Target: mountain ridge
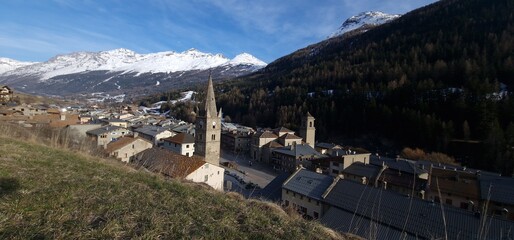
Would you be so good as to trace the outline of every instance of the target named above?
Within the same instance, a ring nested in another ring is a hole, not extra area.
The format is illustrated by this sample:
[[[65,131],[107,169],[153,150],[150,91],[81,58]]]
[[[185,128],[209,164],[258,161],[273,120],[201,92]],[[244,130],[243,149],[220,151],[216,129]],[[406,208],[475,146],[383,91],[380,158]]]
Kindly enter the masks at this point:
[[[362,12],[345,20],[339,28],[327,38],[331,38],[343,35],[349,32],[356,31],[367,31],[367,29],[381,25],[390,22],[402,16],[399,14],[389,14],[379,11],[365,11],[367,12]]]
[[[88,71],[97,71],[122,72],[126,73],[130,72],[143,73],[171,73],[181,71],[202,70],[227,65],[252,65],[256,69],[266,66],[266,63],[247,53],[243,53],[238,55],[232,59],[228,59],[221,54],[204,53],[195,49],[191,49],[181,52],[168,51],[144,54],[140,54],[128,49],[120,48],[111,50],[95,52],[81,51],[57,55],[44,62],[19,64],[19,67],[8,69],[0,74],[4,76],[15,75],[20,76],[41,76],[40,80],[46,80],[56,76],[72,74]]]

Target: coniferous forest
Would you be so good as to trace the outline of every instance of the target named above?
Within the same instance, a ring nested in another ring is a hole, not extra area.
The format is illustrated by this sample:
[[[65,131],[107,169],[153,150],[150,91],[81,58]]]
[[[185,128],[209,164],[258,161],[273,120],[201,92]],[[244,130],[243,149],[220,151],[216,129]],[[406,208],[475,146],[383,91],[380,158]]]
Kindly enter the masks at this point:
[[[275,61],[255,74],[216,85],[218,105],[233,121],[255,127],[285,126],[297,131],[302,116],[309,110],[316,119],[316,129],[317,139],[345,143],[349,139],[363,139],[364,146],[372,152],[381,151],[379,143],[387,139],[400,149],[404,147],[418,147],[426,150],[448,153],[467,166],[495,171],[511,175],[514,170],[514,68],[514,0],[443,0],[411,12],[394,21],[363,33],[332,38],[297,51]]]

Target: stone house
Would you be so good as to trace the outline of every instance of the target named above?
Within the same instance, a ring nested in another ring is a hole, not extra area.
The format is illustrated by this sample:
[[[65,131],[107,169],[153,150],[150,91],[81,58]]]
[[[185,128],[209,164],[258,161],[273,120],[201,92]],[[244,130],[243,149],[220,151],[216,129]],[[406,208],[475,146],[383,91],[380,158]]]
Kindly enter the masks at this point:
[[[139,136],[148,140],[154,143],[155,146],[158,146],[161,142],[162,144],[162,139],[174,136],[176,134],[166,128],[157,126],[144,125],[144,126],[137,128],[134,129],[134,133],[135,132],[139,133]]]
[[[300,168],[291,175],[284,183],[282,187],[282,204],[285,206],[291,206],[306,218],[317,219],[323,215],[323,210],[322,195],[333,182],[333,177],[317,173]]]
[[[115,141],[108,143],[105,151],[107,155],[115,158],[123,162],[129,163],[131,157],[138,153],[139,153],[147,149],[152,148],[153,144],[147,140],[138,137],[130,136],[125,136],[120,138]]]
[[[13,98],[14,93],[13,91],[10,87],[6,86],[2,86],[1,88],[0,86],[0,103],[6,103],[12,100]]]
[[[162,139],[162,147],[163,147],[179,154],[189,157],[193,156],[194,152],[194,147],[195,141],[194,137],[186,133],[178,133],[178,134],[172,137]]]
[[[134,156],[131,162],[138,168],[142,167],[150,171],[158,173],[171,178],[187,180],[193,182],[206,184],[217,190],[223,190],[224,174],[224,169],[216,165],[205,162],[202,158],[195,155],[191,157],[187,157],[163,148],[154,148],[156,147],[142,151]]]
[[[327,157],[319,153],[315,150],[310,145],[306,144],[292,144],[294,145],[286,146],[281,148],[273,149],[271,153],[272,157],[272,163],[274,168],[285,171],[293,172],[300,166],[305,166],[310,160]]]
[[[123,128],[115,126],[111,126],[107,125],[100,128],[95,129],[87,131],[86,135],[96,141],[98,146],[105,146],[110,142],[126,135],[133,134],[130,130]]]

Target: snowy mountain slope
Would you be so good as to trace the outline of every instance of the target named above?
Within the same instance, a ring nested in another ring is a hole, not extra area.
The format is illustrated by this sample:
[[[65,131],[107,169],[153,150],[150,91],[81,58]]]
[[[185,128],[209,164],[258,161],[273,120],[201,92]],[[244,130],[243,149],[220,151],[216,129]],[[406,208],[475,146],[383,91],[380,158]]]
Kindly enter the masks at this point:
[[[35,62],[23,62],[7,58],[1,58],[0,56],[0,74],[22,67],[29,65],[35,64]]]
[[[78,52],[56,56],[45,62],[29,64],[18,67],[12,63],[5,73],[0,72],[0,84],[12,86],[17,90],[28,93],[58,96],[68,96],[100,92],[117,95],[121,94],[136,95],[145,94],[189,86],[206,81],[210,73],[216,81],[236,77],[251,73],[266,66],[264,62],[247,53],[243,53],[231,59],[227,58],[220,54],[205,53],[192,49],[179,53],[171,51],[145,54],[141,54],[125,49],[116,49],[111,51],[93,52]]]
[[[363,12],[355,16],[348,18],[339,28],[339,29],[330,35],[329,38],[340,36],[346,33],[360,28],[377,26],[391,21],[397,19],[402,15],[396,14],[392,15],[377,11],[369,11],[367,12]]]
[[[0,74],[4,76],[14,75],[17,76],[31,76],[39,78],[40,81],[44,81],[54,77],[59,76],[92,71],[102,71],[130,73],[169,73],[182,71],[201,70],[209,69],[223,65],[251,65],[258,69],[267,65],[265,63],[246,53],[237,56],[231,60],[219,54],[204,53],[194,49],[192,49],[179,53],[173,51],[144,54],[139,54],[127,49],[117,49],[113,50],[98,52],[79,52],[57,56],[45,62],[22,66],[18,68],[11,69]]]

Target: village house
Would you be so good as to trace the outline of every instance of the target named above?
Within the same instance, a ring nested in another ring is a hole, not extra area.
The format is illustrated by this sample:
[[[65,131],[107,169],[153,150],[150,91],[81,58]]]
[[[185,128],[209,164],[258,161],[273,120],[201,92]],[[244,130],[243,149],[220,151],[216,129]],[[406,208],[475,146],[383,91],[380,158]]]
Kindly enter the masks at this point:
[[[167,177],[186,180],[198,183],[203,183],[208,185],[217,190],[223,190],[224,174],[224,169],[218,166],[206,162],[200,157],[196,156],[188,157],[175,153],[163,148],[151,148],[134,155],[132,163],[137,167],[142,167],[150,171],[161,174]]]
[[[480,193],[479,182],[476,174],[470,172],[457,170],[456,168],[431,166],[427,190],[427,199],[435,202],[436,203],[442,203],[453,206],[472,211],[479,211],[480,209],[479,202],[480,204]]]
[[[271,153],[276,149],[299,144],[305,143],[313,149],[315,142],[315,137],[314,118],[308,112],[303,120],[300,130],[302,137],[297,136],[294,131],[283,127],[276,128],[271,131],[267,130],[260,130],[252,136],[250,153],[252,160],[268,163],[273,163],[273,157]]]
[[[262,162],[269,163],[271,158],[269,154],[266,156],[263,152],[263,146],[271,142],[274,142],[278,137],[277,135],[270,131],[264,130],[265,131],[260,131],[255,134],[252,136],[251,149],[251,154],[252,160]]]
[[[280,148],[273,149],[271,153],[272,157],[272,163],[275,169],[292,172],[296,170],[298,166],[309,164],[308,161],[314,159],[327,157],[321,154],[314,150],[310,145],[306,144],[292,144],[294,145],[287,146]]]
[[[306,218],[317,219],[323,215],[322,195],[333,182],[333,177],[317,173],[300,168],[291,175],[284,183],[282,187],[282,204],[285,206],[291,206]]]
[[[110,119],[102,119],[101,121],[105,122],[107,125],[116,126],[126,128],[130,127],[129,126],[129,122],[125,120],[114,118]]]
[[[130,130],[123,128],[115,126],[111,126],[107,125],[100,128],[95,129],[87,131],[86,135],[96,141],[98,146],[105,146],[110,142],[115,140],[126,135],[128,135],[132,133]]]
[[[144,126],[137,128],[136,128],[132,131],[139,133],[139,136],[148,140],[154,143],[155,146],[158,146],[161,142],[162,144],[162,139],[174,136],[176,134],[175,133],[163,127],[155,126],[144,125]]]
[[[153,144],[148,140],[137,137],[137,133],[136,136],[125,136],[120,138],[115,141],[108,143],[105,151],[107,155],[115,158],[123,162],[128,163],[131,157],[147,149],[152,148]]]
[[[1,88],[0,86],[0,103],[6,103],[12,101],[13,99],[14,92],[13,91],[10,87],[6,86],[2,86]]]
[[[170,150],[174,152],[188,157],[193,156],[194,152],[194,145],[195,141],[194,137],[186,133],[179,133],[175,135],[175,136],[162,139],[163,142],[162,147],[163,147]]]

